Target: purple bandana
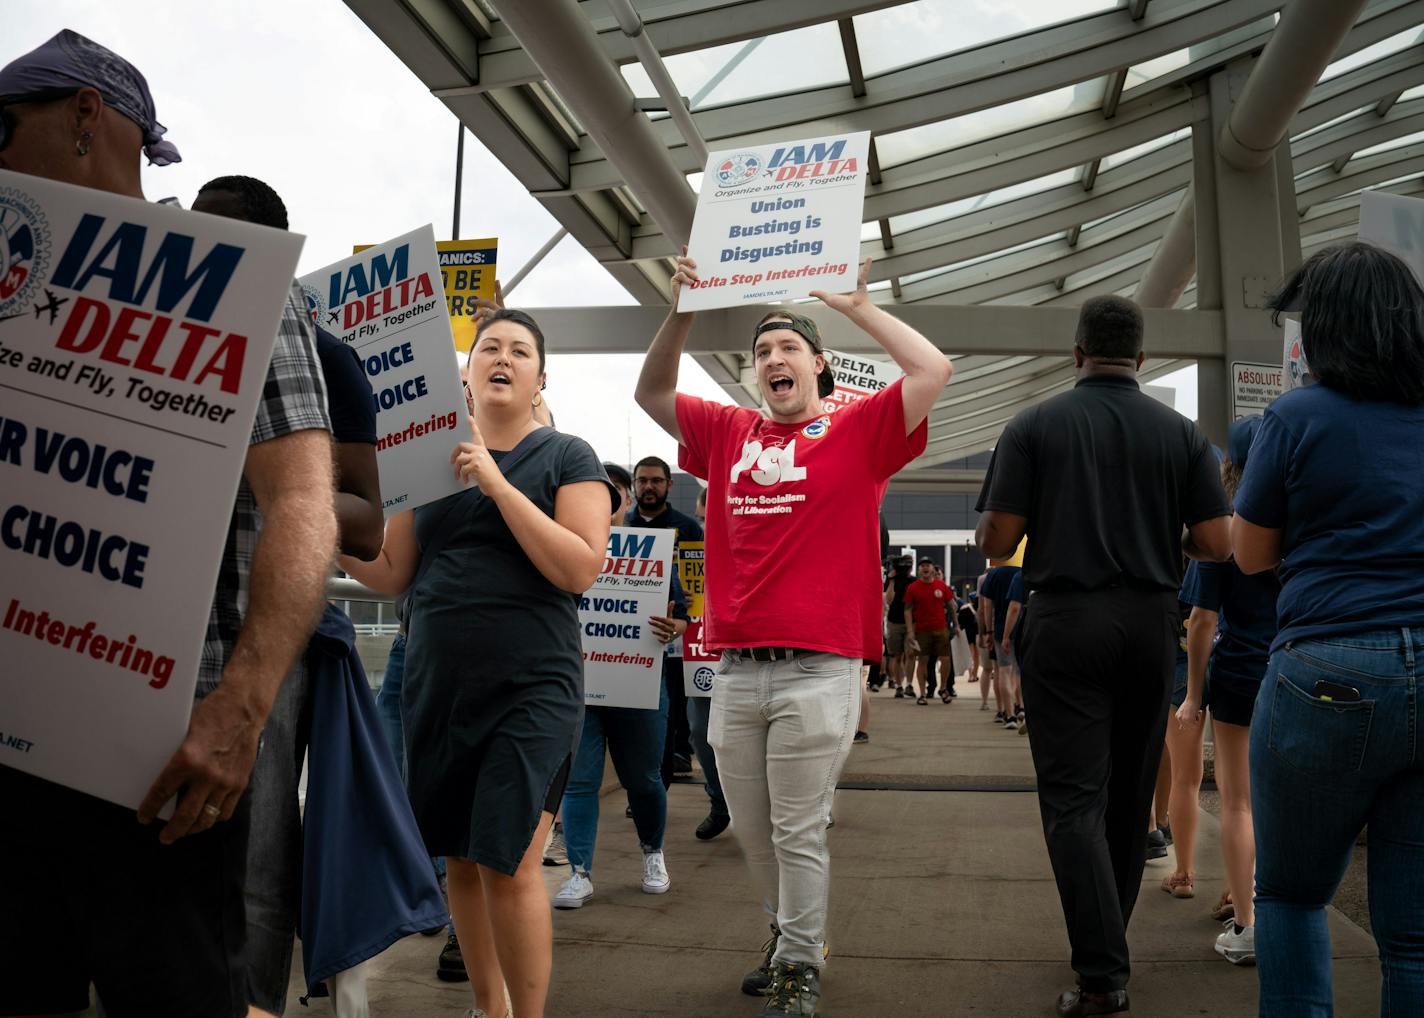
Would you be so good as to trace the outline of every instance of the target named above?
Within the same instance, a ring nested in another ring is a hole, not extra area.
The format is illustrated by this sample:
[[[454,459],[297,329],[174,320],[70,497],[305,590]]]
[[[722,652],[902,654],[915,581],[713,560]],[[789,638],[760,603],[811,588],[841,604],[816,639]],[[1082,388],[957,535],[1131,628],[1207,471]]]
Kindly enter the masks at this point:
[[[152,164],[161,166],[182,161],[174,144],[162,139],[167,129],[156,120],[154,100],[143,75],[130,63],[112,51],[67,28],[34,50],[15,59],[0,70],[0,97],[19,100],[26,96],[53,89],[92,87],[102,94],[105,103],[138,125],[144,132],[144,151]]]

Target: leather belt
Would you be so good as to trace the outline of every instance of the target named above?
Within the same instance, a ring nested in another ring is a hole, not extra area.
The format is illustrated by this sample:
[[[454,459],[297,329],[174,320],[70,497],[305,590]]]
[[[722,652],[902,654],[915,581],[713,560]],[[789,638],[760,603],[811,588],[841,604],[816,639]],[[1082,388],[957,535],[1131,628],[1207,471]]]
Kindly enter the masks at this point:
[[[814,652],[799,648],[787,647],[755,647],[751,648],[741,648],[738,653],[742,660],[748,659],[760,662],[769,662],[790,660],[798,656]]]

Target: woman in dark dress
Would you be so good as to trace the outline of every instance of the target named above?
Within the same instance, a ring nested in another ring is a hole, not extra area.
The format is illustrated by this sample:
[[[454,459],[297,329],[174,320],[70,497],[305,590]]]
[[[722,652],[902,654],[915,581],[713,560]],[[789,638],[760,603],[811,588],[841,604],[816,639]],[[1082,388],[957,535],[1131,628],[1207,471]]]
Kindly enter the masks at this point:
[[[533,415],[544,381],[544,341],[536,323],[520,311],[502,310],[481,321],[465,372],[475,409],[468,439],[450,457],[469,490],[390,519],[381,556],[373,564],[342,560],[352,577],[392,596],[410,590],[409,631],[403,699],[408,791],[430,854],[446,856],[450,908],[476,1000],[494,1018],[503,1018],[505,985],[519,1018],[542,1018],[551,969],[552,930],[549,900],[541,875],[541,852],[565,783],[583,715],[583,680],[577,605],[603,565],[609,529],[610,487],[598,458],[583,440],[539,426]]]

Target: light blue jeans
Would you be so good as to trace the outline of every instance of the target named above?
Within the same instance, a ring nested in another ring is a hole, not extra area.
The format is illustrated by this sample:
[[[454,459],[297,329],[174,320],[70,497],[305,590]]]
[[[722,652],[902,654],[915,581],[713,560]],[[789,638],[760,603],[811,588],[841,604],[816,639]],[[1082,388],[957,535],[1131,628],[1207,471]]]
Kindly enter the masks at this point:
[[[1331,978],[1331,952],[1325,909],[1337,890],[1361,828],[1369,826],[1368,868],[1370,915],[1382,967],[1381,1017],[1424,1016],[1424,749],[1420,739],[1419,656],[1424,647],[1424,626],[1294,641],[1272,655],[1256,703],[1250,738],[1250,773],[1257,854],[1256,943],[1262,1018],[1327,1018],[1334,1014]],[[1321,680],[1359,691],[1359,700],[1314,696],[1316,683]]]
[[[860,710],[861,660],[824,653],[808,654],[788,660],[764,663],[741,658],[737,652],[726,651],[718,665],[707,738],[714,749],[735,832],[768,913],[775,917],[781,935],[774,962],[822,966],[831,866],[825,833],[836,785],[848,757]]]
[[[668,721],[668,696],[663,686],[657,710],[591,706],[585,709],[582,734],[562,802],[563,825],[570,868],[591,873],[599,819],[599,794],[605,772],[605,749],[612,760],[619,779],[626,792],[643,852],[662,851],[666,826],[667,790],[662,781],[661,771]]]

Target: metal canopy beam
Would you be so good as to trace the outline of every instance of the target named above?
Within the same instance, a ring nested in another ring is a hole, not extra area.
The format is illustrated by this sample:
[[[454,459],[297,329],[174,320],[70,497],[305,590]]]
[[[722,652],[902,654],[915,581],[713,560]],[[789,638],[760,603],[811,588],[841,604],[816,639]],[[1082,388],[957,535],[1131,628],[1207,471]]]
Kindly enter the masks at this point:
[[[1216,138],[1217,154],[1229,165],[1241,171],[1259,167],[1269,160],[1341,43],[1347,38],[1365,0],[1297,0],[1285,10],[1233,107],[1230,118]],[[1137,292],[1138,303],[1174,306],[1196,268],[1195,203],[1189,190],[1146,271]]]
[[[1309,173],[1296,182],[1297,192],[1296,197],[1298,209],[1302,211],[1373,185],[1424,172],[1424,141],[1355,159],[1350,162],[1347,173],[1339,174],[1328,168]]]
[[[1070,348],[1079,315],[1076,309],[997,306],[965,306],[923,303],[896,307],[895,315],[923,333],[947,354],[1061,356]],[[551,353],[644,353],[669,310],[663,305],[531,309],[548,338]],[[1225,351],[1220,312],[1161,310],[1145,311],[1146,344],[1153,356],[1193,359],[1221,357]],[[685,352],[691,354],[746,354],[756,322],[770,308],[749,307],[699,313]],[[844,317],[813,303],[797,308],[817,321],[827,348],[850,353],[881,353],[881,347]]]
[[[1106,75],[1114,70],[1183,48],[1257,19],[1281,6],[1281,0],[1156,0],[1143,23],[1133,23],[1119,8],[874,77],[867,97],[855,98],[848,84],[739,103],[693,114],[699,130],[713,148],[777,141],[791,134],[804,136],[860,130],[886,134],[957,116]],[[586,143],[573,157],[578,188],[605,187],[617,182],[616,173],[596,146]],[[700,169],[681,145],[674,126],[654,125],[679,167],[688,173]]]
[[[1077,182],[959,216],[945,222],[898,234],[893,256],[871,244],[862,245],[862,256],[876,257],[871,278],[920,272],[974,258],[1068,230],[1132,209],[1156,198],[1182,190],[1192,179],[1188,148],[1178,145],[1143,158],[1152,162],[1143,168],[1127,164],[1102,177],[1093,195],[1085,197]],[[1157,172],[1143,172],[1159,166]]]
[[[1094,229],[1094,243],[1071,246],[1062,238],[903,285],[906,303],[941,297],[960,303],[972,304],[999,299],[1039,284],[1086,270],[1159,240],[1180,199],[1174,194],[1167,194]]]
[[[638,12],[657,40],[660,53],[667,56],[749,40],[897,6],[909,0],[706,0],[637,0]],[[469,82],[479,90],[513,87],[540,79],[541,73],[506,25],[496,21],[492,28],[492,37],[479,47],[479,78],[472,76]],[[599,46],[609,61],[619,65],[635,62],[637,56],[631,41],[624,37],[615,19],[604,14],[601,4],[590,4],[587,14],[596,32]],[[365,0],[388,4],[390,0]]]
[[[505,23],[518,36],[547,79],[589,131],[609,152],[615,152],[621,176],[674,243],[685,244],[690,234],[695,201],[682,175],[673,168],[645,115],[638,110],[635,99],[622,76],[599,49],[594,32],[575,0],[501,0],[499,7]]]

